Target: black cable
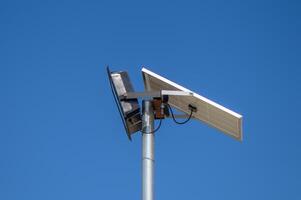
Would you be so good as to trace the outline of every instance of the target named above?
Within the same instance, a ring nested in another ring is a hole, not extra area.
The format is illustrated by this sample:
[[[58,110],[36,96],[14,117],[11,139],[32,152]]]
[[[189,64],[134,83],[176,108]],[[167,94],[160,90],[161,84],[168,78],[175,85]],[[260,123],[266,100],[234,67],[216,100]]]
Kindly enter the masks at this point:
[[[192,115],[194,111],[195,110],[191,109],[191,112],[189,116],[185,121],[181,122],[177,121],[174,115],[174,113],[171,107],[168,103],[164,104],[167,105],[171,113],[173,121],[177,124],[183,125],[184,124],[185,124],[191,120],[192,116]],[[161,117],[158,127],[156,129],[148,133],[147,133],[142,130],[140,131],[144,134],[152,134],[156,132],[160,129],[162,123],[162,119]]]
[[[159,123],[158,127],[154,130],[148,133],[147,133],[142,130],[140,131],[144,134],[152,134],[156,132],[160,129],[162,122],[162,117],[159,122]]]
[[[185,124],[190,121],[191,117],[192,118],[193,111],[191,108],[191,112],[189,116],[185,121],[181,122],[177,121],[175,118],[173,111],[171,107],[167,102],[166,104],[168,107],[171,113],[173,121],[177,124],[181,124],[179,125]]]

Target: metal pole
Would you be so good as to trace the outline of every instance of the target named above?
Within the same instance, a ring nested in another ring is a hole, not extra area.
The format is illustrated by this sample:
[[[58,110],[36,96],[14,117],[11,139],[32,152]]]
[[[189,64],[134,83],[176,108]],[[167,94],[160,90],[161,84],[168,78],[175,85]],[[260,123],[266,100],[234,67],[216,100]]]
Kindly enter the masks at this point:
[[[152,105],[152,101],[150,100],[143,100],[142,105],[143,105],[142,110],[143,114],[142,119],[142,200],[154,200],[154,136],[153,132],[154,128],[154,115]]]

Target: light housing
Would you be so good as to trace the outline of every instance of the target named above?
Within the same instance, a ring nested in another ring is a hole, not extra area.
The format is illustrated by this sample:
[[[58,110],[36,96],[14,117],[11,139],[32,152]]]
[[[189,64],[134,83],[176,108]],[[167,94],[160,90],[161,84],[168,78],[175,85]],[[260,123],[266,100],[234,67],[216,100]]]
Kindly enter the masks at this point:
[[[125,71],[121,71],[111,72],[109,68],[110,67],[107,67],[107,71],[112,91],[113,95],[119,111],[123,124],[129,139],[131,140],[131,135],[136,132],[141,130],[142,126],[142,122],[141,117],[140,108],[139,104],[138,99],[126,99],[122,98],[126,93],[130,92],[134,92],[134,89],[131,83],[128,73]]]

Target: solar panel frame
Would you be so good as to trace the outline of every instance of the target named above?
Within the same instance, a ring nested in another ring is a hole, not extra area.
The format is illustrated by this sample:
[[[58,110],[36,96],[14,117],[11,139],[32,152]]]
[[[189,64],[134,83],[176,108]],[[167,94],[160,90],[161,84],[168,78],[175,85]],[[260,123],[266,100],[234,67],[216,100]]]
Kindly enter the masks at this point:
[[[142,72],[145,88],[147,91],[168,90],[175,90],[188,92],[192,93],[192,96],[169,96],[169,104],[179,110],[189,115],[191,111],[189,110],[188,105],[190,104],[197,107],[197,112],[193,113],[193,117],[205,123],[238,140],[242,141],[243,136],[242,131],[242,115],[239,114],[217,103],[190,90],[167,79],[143,67]]]

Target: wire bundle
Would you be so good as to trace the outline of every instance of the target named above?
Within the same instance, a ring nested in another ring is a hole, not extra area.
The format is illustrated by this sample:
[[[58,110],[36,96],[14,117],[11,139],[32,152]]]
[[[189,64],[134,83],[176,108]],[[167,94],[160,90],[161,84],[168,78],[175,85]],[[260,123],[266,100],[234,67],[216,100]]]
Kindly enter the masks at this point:
[[[185,121],[181,122],[177,121],[175,117],[174,113],[171,107],[168,103],[165,103],[165,104],[168,108],[170,111],[173,121],[177,124],[181,125],[185,124],[191,120],[193,112],[194,112],[192,108],[191,110],[190,108],[191,112],[189,116]],[[162,124],[162,119],[160,119],[158,127],[154,130],[152,132],[148,133],[142,131],[142,133],[147,134],[152,134],[158,131],[160,128]]]

